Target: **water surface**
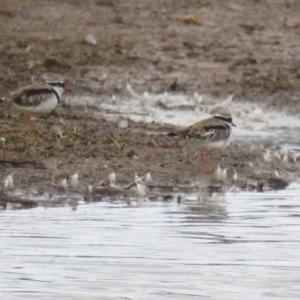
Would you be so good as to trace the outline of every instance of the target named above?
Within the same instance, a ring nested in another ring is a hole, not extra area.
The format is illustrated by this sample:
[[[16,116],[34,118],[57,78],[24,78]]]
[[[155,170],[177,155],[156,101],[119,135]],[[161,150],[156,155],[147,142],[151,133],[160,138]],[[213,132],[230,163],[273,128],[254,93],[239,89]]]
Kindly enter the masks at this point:
[[[81,203],[74,212],[70,207],[2,211],[0,215],[1,254],[0,285],[0,295],[5,299],[217,299],[299,299],[300,295],[299,281],[300,277],[300,220],[299,185],[292,185],[289,189],[280,192],[264,193],[229,193],[225,195],[214,195],[205,203],[199,203],[192,194],[181,203],[171,202],[147,202],[139,201],[133,206],[129,206],[124,202],[102,202],[87,204]]]

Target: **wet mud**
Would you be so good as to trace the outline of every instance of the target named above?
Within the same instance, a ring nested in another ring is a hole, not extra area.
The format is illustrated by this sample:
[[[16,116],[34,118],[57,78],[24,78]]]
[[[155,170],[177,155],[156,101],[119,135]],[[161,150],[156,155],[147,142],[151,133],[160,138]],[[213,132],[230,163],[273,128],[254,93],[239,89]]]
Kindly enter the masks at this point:
[[[229,147],[221,151],[212,151],[210,157],[211,173],[203,173],[196,141],[173,138],[166,136],[172,126],[153,123],[144,123],[129,121],[120,116],[114,119],[95,118],[78,106],[62,105],[56,115],[50,116],[46,119],[36,118],[37,131],[27,129],[20,116],[13,111],[1,116],[1,135],[5,140],[0,147],[0,164],[2,179],[13,173],[14,186],[13,191],[6,190],[2,186],[2,194],[16,196],[25,193],[21,198],[48,197],[52,194],[62,195],[62,199],[72,198],[83,199],[87,201],[137,198],[142,197],[137,190],[135,174],[139,177],[144,177],[149,171],[152,179],[144,184],[146,188],[145,198],[155,200],[174,199],[186,193],[198,192],[201,198],[203,193],[248,190],[256,190],[260,192],[272,189],[284,189],[290,182],[298,179],[299,159],[286,148],[271,148],[239,141],[232,142]],[[79,187],[70,185],[71,176],[78,172]],[[116,180],[108,175],[116,173]],[[68,186],[62,183],[65,178]]]

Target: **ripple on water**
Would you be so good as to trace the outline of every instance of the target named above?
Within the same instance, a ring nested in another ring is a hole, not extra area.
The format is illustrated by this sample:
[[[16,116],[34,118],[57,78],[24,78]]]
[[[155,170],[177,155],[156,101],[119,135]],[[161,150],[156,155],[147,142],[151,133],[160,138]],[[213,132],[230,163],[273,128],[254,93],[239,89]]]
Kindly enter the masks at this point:
[[[299,241],[300,218],[299,185],[293,185],[285,191],[266,193],[249,193],[227,194],[224,198],[214,197],[202,204],[198,203],[192,195],[179,205],[173,202],[167,203],[147,203],[140,207],[128,207],[123,202],[115,203],[80,203],[76,212],[68,208],[38,208],[34,210],[4,211],[0,213],[1,258],[0,293],[7,299],[100,299],[190,299],[208,298],[221,299],[236,299],[293,298],[299,298],[300,292],[298,271],[300,266]]]

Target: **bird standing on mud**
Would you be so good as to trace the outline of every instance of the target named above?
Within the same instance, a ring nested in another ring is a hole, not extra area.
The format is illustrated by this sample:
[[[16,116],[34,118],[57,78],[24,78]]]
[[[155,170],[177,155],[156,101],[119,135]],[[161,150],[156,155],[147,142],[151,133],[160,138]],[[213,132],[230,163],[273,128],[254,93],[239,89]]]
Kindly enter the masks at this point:
[[[202,167],[204,172],[208,172],[210,171],[208,158],[210,150],[217,149],[223,149],[229,145],[231,136],[232,130],[231,126],[237,126],[233,123],[231,113],[219,113],[221,114],[216,114],[212,117],[202,120],[188,127],[177,129],[173,131],[168,133],[167,136],[174,137],[179,137],[189,139],[197,140],[197,144],[199,147],[201,158]]]
[[[34,128],[34,124],[29,116],[32,114],[48,114],[55,110],[64,92],[70,91],[69,87],[66,87],[64,83],[60,81],[48,81],[44,83],[35,83],[21,88],[14,91],[10,93],[9,97],[5,100],[13,106],[17,110],[21,112],[25,113],[25,120],[32,130]]]

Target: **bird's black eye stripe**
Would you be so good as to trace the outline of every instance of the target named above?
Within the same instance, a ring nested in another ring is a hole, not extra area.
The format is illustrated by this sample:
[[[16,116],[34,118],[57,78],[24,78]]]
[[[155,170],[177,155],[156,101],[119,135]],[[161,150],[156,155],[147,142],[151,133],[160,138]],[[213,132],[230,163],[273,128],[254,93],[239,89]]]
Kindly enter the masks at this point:
[[[232,118],[231,117],[225,118],[227,117],[217,116],[213,116],[216,118],[228,123],[232,123]]]
[[[205,126],[204,129],[206,132],[217,130],[218,131],[227,130],[227,127],[225,126]]]
[[[63,88],[65,87],[65,84],[62,82],[45,82],[51,86],[55,86]]]

